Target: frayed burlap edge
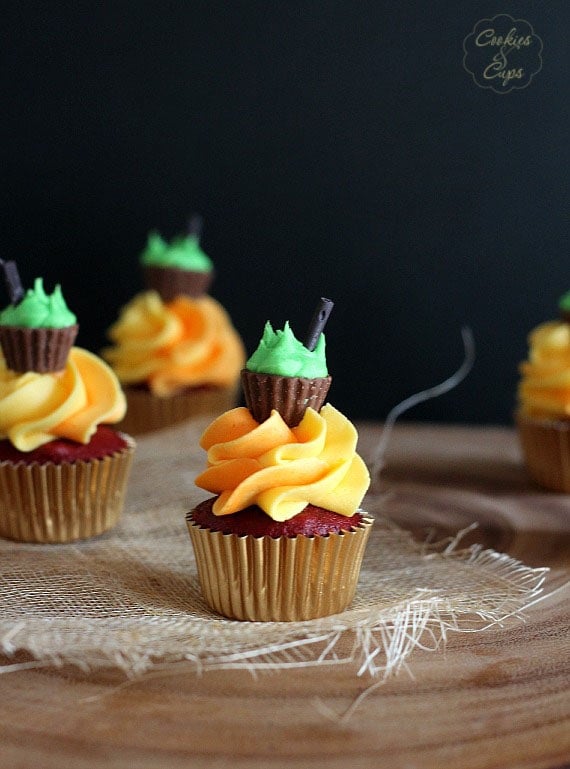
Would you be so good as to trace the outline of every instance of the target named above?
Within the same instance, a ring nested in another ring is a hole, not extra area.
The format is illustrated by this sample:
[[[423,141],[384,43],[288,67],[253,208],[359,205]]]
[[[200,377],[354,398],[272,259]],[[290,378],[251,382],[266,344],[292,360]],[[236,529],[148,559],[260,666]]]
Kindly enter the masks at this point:
[[[444,547],[418,543],[391,522],[377,518],[376,531],[381,531],[385,548],[399,551],[412,580],[400,586],[402,599],[383,601],[380,580],[396,579],[401,565],[385,569],[376,561],[373,544],[363,567],[359,589],[352,607],[341,614],[317,620],[292,623],[251,623],[227,620],[214,614],[203,604],[195,575],[188,578],[188,613],[165,611],[165,606],[145,607],[139,612],[122,612],[123,597],[117,591],[115,612],[112,607],[112,594],[103,598],[110,608],[106,616],[81,616],[81,605],[73,606],[73,583],[69,595],[59,595],[59,604],[71,606],[68,615],[30,616],[25,609],[21,615],[0,620],[0,651],[9,656],[24,650],[35,659],[23,666],[74,665],[86,671],[117,667],[132,677],[184,662],[197,672],[210,669],[278,670],[319,665],[354,664],[358,675],[369,674],[383,679],[407,667],[413,649],[438,650],[451,632],[477,632],[521,617],[542,591],[548,568],[531,568],[506,555],[477,546],[459,549],[460,536]],[[22,668],[21,663],[0,668],[0,673]],[[436,589],[430,584],[434,577],[443,584],[451,587]],[[114,576],[109,571],[108,591]]]

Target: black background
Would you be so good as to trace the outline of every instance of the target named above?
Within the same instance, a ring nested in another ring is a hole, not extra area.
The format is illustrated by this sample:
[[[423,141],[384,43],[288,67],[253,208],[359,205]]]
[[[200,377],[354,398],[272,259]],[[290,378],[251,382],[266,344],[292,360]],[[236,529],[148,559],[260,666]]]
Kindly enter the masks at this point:
[[[26,286],[42,274],[48,288],[61,281],[66,299],[81,321],[79,344],[98,350],[119,307],[142,287],[137,258],[152,228],[169,237],[184,229],[188,214],[197,209],[206,220],[202,244],[218,271],[211,293],[229,310],[251,354],[268,318],[279,328],[287,318],[301,338],[319,295],[331,297],[337,304],[327,327],[328,361],[333,378],[330,401],[353,418],[382,418],[401,398],[446,378],[462,361],[461,327],[468,324],[476,337],[477,359],[471,375],[456,390],[407,413],[414,420],[510,422],[519,361],[526,355],[526,334],[536,323],[555,316],[558,296],[570,287],[568,268],[568,99],[570,4],[565,0],[534,2],[386,2],[195,2],[3,3],[0,67],[2,142],[2,257],[16,259]],[[463,41],[478,20],[499,13],[527,20],[544,42],[543,67],[527,88],[500,95],[477,87],[462,66]]]

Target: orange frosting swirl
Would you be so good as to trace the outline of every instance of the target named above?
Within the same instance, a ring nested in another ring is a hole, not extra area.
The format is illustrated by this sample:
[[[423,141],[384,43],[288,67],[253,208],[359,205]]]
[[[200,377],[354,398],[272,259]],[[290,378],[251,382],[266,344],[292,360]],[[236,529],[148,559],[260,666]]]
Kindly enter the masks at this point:
[[[528,360],[520,364],[520,370],[522,377],[518,390],[518,397],[522,413],[541,418],[570,418],[570,324],[562,321],[549,321],[538,326],[529,334],[529,349]]]
[[[248,409],[241,407],[225,412],[204,431],[200,444],[207,452],[208,468],[196,478],[195,485],[219,495],[213,506],[214,515],[227,515],[256,504],[276,521],[285,521],[301,512],[309,503],[350,517],[357,511],[370,482],[368,471],[361,457],[356,453],[357,433],[350,421],[328,403],[318,413],[309,407],[298,427],[289,428],[275,409],[262,424],[255,421]]]
[[[226,312],[218,302],[206,295],[195,299],[181,296],[165,304],[157,292],[149,291],[135,296],[122,310],[118,320],[109,331],[109,336],[115,345],[102,351],[103,357],[108,361],[123,384],[147,383],[152,393],[161,397],[166,397],[185,387],[207,385],[226,387],[234,384],[245,361],[244,347]]]
[[[42,374],[35,372],[17,373],[7,368],[4,359],[0,354],[0,439],[9,439],[18,450],[27,452],[58,438],[66,438],[86,444],[95,432],[99,424],[119,422],[126,412],[126,401],[117,378],[106,364],[100,358],[81,348],[72,347],[64,371]]]

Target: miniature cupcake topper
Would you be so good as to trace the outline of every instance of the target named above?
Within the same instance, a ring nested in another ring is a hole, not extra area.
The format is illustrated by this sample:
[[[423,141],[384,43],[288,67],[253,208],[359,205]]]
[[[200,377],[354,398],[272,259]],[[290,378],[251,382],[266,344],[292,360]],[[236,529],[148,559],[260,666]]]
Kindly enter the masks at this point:
[[[2,265],[13,303],[0,312],[0,342],[7,367],[11,370],[20,373],[32,371],[39,373],[59,372],[65,368],[69,352],[77,335],[78,327],[76,316],[68,308],[58,284],[50,295],[44,290],[42,278],[36,278],[33,287],[19,295],[21,286],[15,265],[7,270],[5,261]]]
[[[246,404],[255,420],[260,423],[268,419],[273,409],[277,410],[288,427],[295,427],[300,423],[308,407],[318,412],[325,401],[332,379],[327,370],[325,356],[325,340],[322,332],[333,306],[332,300],[321,298],[310,324],[305,343],[297,339],[287,322],[283,330],[274,330],[269,322],[266,324],[261,341],[241,372],[242,386]]]
[[[149,234],[147,246],[141,255],[140,259],[147,289],[157,291],[163,302],[170,302],[180,296],[196,299],[207,293],[214,277],[213,263],[200,247],[200,242],[203,226],[203,218],[194,212],[189,218],[185,234],[175,237],[168,243],[157,231]]]
[[[0,258],[0,267],[3,271],[5,284],[9,295],[11,304],[15,305],[20,302],[24,295],[24,289],[21,282],[16,263],[13,261],[5,261]]]

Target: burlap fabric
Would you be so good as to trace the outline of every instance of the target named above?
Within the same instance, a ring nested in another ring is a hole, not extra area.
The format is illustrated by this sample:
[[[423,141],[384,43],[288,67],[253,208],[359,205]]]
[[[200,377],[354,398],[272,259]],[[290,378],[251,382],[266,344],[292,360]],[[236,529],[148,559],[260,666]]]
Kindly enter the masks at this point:
[[[119,666],[132,676],[152,668],[185,660],[199,669],[217,667],[279,668],[300,665],[357,662],[360,672],[385,675],[402,667],[415,647],[437,649],[450,630],[482,631],[488,625],[518,616],[541,590],[546,570],[529,568],[507,556],[476,547],[462,549],[459,541],[439,547],[422,545],[386,519],[382,495],[368,497],[366,507],[376,518],[355,600],[349,610],[329,618],[298,623],[252,623],[226,620],[208,610],[200,593],[193,554],[184,514],[205,496],[192,482],[205,461],[197,442],[206,420],[139,438],[125,511],[117,528],[94,540],[68,545],[29,545],[0,540],[0,651],[8,655],[25,650],[41,664],[75,664],[87,669]]]

